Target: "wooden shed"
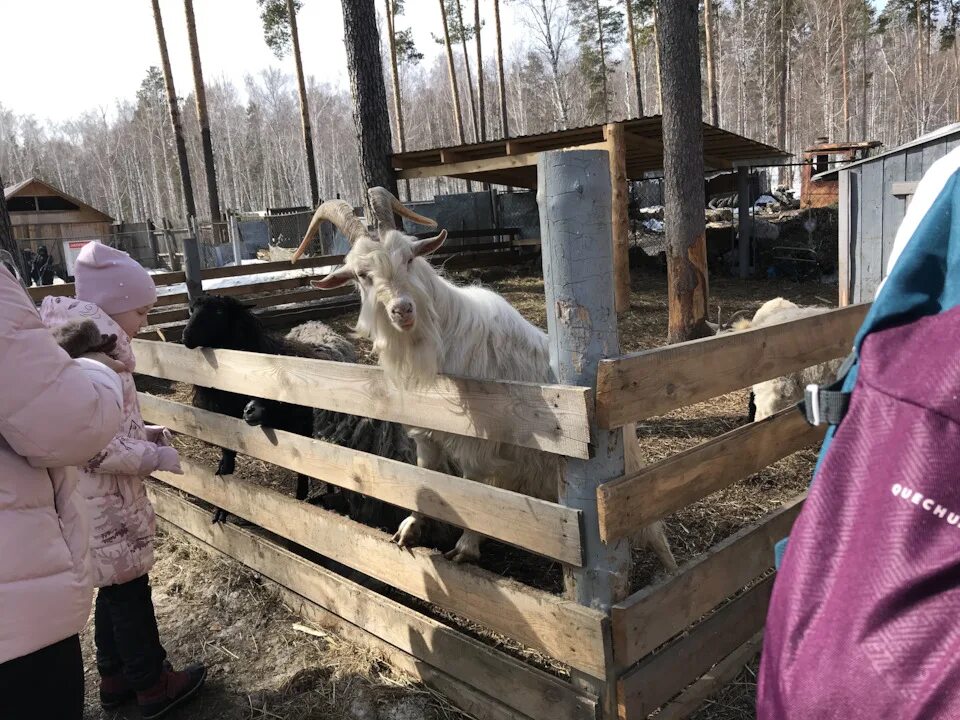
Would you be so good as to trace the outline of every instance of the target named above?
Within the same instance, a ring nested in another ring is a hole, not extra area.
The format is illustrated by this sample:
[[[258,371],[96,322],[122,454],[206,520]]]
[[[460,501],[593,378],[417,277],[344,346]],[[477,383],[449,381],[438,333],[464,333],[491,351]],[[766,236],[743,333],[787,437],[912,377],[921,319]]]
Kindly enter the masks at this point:
[[[72,275],[72,261],[81,246],[91,240],[108,241],[112,233],[113,218],[104,212],[93,207],[40,179],[29,178],[19,183],[4,189],[4,196],[11,220],[14,237],[22,248],[35,252],[39,246],[46,246],[55,263],[68,275]]]
[[[879,283],[886,276],[886,268],[896,233],[917,183],[935,161],[960,146],[960,122],[941,128],[888,151],[814,176],[814,180],[839,180],[839,297],[841,305],[872,301]]]

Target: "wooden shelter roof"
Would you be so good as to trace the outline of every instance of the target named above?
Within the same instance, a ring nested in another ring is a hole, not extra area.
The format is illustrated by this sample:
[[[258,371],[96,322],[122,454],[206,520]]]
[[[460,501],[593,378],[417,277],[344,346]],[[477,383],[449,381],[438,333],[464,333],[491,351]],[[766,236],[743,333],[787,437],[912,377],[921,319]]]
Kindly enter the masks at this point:
[[[21,195],[34,195],[38,194],[60,196],[77,206],[77,210],[71,211],[85,210],[90,212],[99,221],[112,223],[115,218],[45,181],[34,177],[30,177],[11,186],[3,188],[3,194],[5,200]],[[11,213],[20,212],[12,209]],[[58,212],[72,212],[62,210]]]
[[[399,178],[409,179],[445,176],[519,187],[535,188],[537,155],[544,151],[571,148],[606,149],[606,125],[596,125],[472,144],[397,153],[391,157]],[[726,170],[741,165],[779,162],[792,156],[785,151],[703,123],[705,170]],[[626,173],[630,180],[642,179],[644,173],[663,169],[662,118],[658,115],[618,122],[623,127],[626,149]]]

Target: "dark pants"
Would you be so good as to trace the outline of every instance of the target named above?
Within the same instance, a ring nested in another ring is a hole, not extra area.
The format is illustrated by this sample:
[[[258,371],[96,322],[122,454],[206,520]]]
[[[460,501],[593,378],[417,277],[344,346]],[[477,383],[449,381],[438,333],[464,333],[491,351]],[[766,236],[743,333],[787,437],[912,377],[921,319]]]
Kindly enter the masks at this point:
[[[76,635],[22,657],[0,664],[0,716],[5,720],[81,720],[83,715],[84,691],[84,670],[79,637]]]
[[[99,588],[95,610],[95,635],[97,670],[102,677],[121,673],[134,690],[143,691],[154,685],[160,677],[166,653],[160,642],[148,576],[144,575],[127,583]]]

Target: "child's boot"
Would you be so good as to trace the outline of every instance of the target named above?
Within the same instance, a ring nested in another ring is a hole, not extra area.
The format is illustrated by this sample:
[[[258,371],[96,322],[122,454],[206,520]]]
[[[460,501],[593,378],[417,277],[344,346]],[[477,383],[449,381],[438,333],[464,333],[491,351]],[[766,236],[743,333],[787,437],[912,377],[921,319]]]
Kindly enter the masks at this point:
[[[154,686],[145,691],[137,693],[137,699],[143,720],[154,720],[163,716],[189,699],[202,687],[206,676],[206,668],[201,664],[187,666],[183,671],[175,671],[165,667],[160,677]]]

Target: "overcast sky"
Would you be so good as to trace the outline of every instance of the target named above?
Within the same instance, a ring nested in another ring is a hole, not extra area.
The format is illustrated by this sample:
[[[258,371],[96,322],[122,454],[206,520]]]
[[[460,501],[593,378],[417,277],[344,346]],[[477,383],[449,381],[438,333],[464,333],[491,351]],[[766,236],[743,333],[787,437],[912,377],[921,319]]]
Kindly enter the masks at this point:
[[[150,0],[0,0],[3,36],[0,46],[0,103],[18,113],[59,121],[99,107],[110,110],[117,98],[132,99],[149,66],[160,64]],[[273,65],[293,73],[292,58],[277,59],[265,46],[256,0],[193,0],[205,81],[225,77],[233,81],[242,93],[243,77]],[[340,0],[304,0],[298,19],[305,73],[321,82],[347,85]],[[178,94],[185,97],[193,88],[182,0],[161,0],[160,4]],[[441,33],[440,4],[435,0],[407,0],[405,14],[398,23],[398,29],[413,25],[417,44],[429,61],[444,49],[433,41],[429,33]],[[505,52],[523,31],[511,6],[501,2]],[[482,0],[484,55],[491,58],[494,51],[492,0]],[[375,0],[379,12],[383,13],[383,0]]]

